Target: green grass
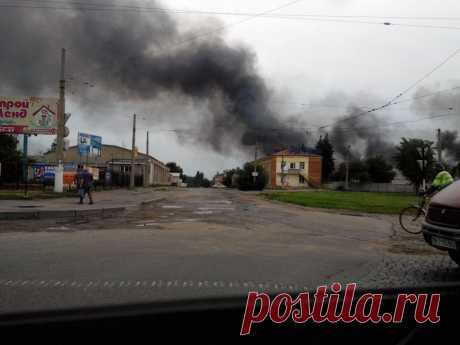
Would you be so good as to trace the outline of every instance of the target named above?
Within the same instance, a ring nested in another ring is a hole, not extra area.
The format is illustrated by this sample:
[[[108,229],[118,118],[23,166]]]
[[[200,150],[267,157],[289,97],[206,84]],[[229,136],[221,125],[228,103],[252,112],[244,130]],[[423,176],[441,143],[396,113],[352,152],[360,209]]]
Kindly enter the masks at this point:
[[[32,191],[28,191],[27,196],[23,193],[25,192],[16,190],[12,191],[5,190],[7,191],[0,191],[0,200],[34,200],[47,199],[67,197],[75,197],[77,196],[76,192],[55,193],[51,191],[38,191],[34,190]]]
[[[411,204],[417,203],[418,199],[415,195],[408,193],[387,193],[365,192],[351,192],[329,191],[314,191],[310,192],[275,192],[263,193],[262,195],[271,200],[275,200],[283,202],[291,203],[308,207],[334,209],[339,209],[356,211],[366,213],[397,214],[405,207]]]

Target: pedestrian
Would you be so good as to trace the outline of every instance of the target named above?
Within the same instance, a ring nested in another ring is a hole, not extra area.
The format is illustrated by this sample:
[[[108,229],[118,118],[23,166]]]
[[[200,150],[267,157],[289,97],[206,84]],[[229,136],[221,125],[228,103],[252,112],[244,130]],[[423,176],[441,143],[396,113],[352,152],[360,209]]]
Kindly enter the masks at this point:
[[[83,165],[78,165],[77,172],[75,178],[75,182],[77,191],[80,199],[79,204],[83,204],[83,201],[85,196],[85,192],[84,183],[85,185],[84,176]]]
[[[93,186],[93,176],[86,168],[83,173],[83,181],[84,179],[83,188],[84,190],[83,199],[87,193],[89,200],[89,204],[93,204],[92,192]]]

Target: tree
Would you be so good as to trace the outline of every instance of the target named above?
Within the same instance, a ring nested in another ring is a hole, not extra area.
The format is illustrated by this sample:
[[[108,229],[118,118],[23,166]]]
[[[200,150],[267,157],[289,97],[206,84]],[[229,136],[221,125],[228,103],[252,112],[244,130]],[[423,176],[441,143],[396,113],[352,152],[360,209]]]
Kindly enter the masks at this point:
[[[378,156],[367,158],[365,162],[366,167],[371,181],[377,183],[386,183],[391,182],[394,178],[396,174],[393,170],[393,166],[386,161],[382,156],[378,155]]]
[[[354,182],[361,183],[365,183],[370,181],[371,179],[366,166],[365,162],[361,160],[354,160],[349,163],[349,181]],[[341,163],[335,175],[337,180],[344,181],[346,177],[346,163]]]
[[[238,169],[229,169],[231,170],[226,170],[222,173],[224,174],[223,183],[225,186],[229,188],[234,187],[233,184],[233,177],[237,172],[238,174]]]
[[[3,162],[12,162],[16,161],[20,159],[20,153],[17,149],[18,140],[14,137],[10,135],[2,134],[0,134],[0,160]]]
[[[204,173],[199,171],[197,171],[195,177],[184,175],[184,182],[190,187],[203,187],[207,188],[211,186],[211,181],[204,177]]]
[[[238,176],[237,180],[238,188],[241,190],[262,190],[265,188],[267,181],[267,177],[266,173],[264,169],[261,165],[257,165],[256,168],[258,175],[255,179],[255,184],[253,174],[254,170],[254,164],[246,163],[243,168],[238,171]]]
[[[432,147],[433,143],[431,142],[420,139],[410,139],[402,138],[400,144],[396,147],[397,152],[394,158],[396,162],[396,166],[401,172],[415,187],[416,191],[418,191],[424,178],[429,179],[433,177],[434,169],[434,153]],[[420,152],[423,148],[424,152],[425,166],[423,169],[419,163],[422,158]]]
[[[18,182],[21,175],[22,171],[20,163],[21,155],[17,148],[18,142],[16,138],[10,135],[4,134],[0,134],[0,159],[1,167],[0,182]]]
[[[328,134],[326,134],[324,138],[321,136],[316,145],[316,148],[320,153],[322,157],[322,178],[325,182],[330,177],[334,170],[334,161],[333,156],[334,152],[333,147],[328,138]]]
[[[180,173],[180,177],[182,180],[184,176],[183,174],[183,170],[180,166],[175,163],[177,162],[167,162],[166,165],[172,173]]]

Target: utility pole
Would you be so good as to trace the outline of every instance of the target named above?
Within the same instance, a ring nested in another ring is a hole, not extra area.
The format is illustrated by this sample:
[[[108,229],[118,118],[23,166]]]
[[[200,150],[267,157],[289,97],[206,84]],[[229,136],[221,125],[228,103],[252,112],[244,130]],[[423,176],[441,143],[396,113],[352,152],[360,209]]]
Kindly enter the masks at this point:
[[[146,153],[148,157],[149,155],[149,131],[147,131],[146,144]]]
[[[422,188],[424,192],[426,189],[426,183],[425,174],[426,170],[425,157],[426,147],[424,142],[422,149],[422,178],[423,176],[422,183]]]
[[[442,153],[441,136],[441,129],[437,129],[437,147],[438,163],[442,164]]]
[[[66,50],[62,48],[61,55],[61,66],[60,70],[59,93],[59,98],[57,119],[58,123],[56,145],[56,155],[57,165],[55,171],[54,192],[61,193],[63,192],[63,176],[64,144],[65,122],[65,70]]]
[[[256,138],[255,145],[255,149],[254,166],[254,170],[252,176],[253,174],[253,180],[254,186],[256,183],[256,179],[258,174],[257,171],[257,143],[258,145],[257,139],[257,135]]]
[[[133,124],[132,143],[131,163],[130,183],[130,187],[132,190],[135,186],[135,145],[136,125],[136,114],[134,114],[133,117]]]
[[[28,149],[28,134],[24,134],[23,137],[23,151],[22,164],[23,174],[24,192],[25,196],[27,196],[28,190],[28,169],[27,165]]]
[[[348,190],[349,188],[349,168],[350,150],[350,146],[347,147],[346,155],[345,168],[346,166],[345,179],[345,190]]]

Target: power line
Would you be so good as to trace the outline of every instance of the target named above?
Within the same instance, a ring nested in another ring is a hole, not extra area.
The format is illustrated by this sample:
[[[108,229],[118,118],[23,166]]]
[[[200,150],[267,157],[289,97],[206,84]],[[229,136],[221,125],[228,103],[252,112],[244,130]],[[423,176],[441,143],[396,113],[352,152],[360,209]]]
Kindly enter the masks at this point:
[[[49,0],[41,1],[41,5],[36,4],[37,2],[29,0],[17,0],[23,3],[6,3],[0,4],[0,8],[23,8],[53,10],[67,10],[74,11],[78,10],[87,12],[104,11],[110,11],[153,12],[181,14],[210,15],[233,16],[238,16],[251,17],[228,26],[233,26],[254,18],[259,18],[283,19],[307,21],[331,22],[356,24],[379,25],[387,25],[406,27],[438,29],[460,30],[460,27],[420,24],[395,23],[391,22],[380,22],[357,20],[344,20],[339,18],[360,18],[387,19],[392,18],[408,20],[460,20],[460,17],[398,17],[392,16],[388,17],[380,16],[348,16],[326,15],[302,14],[271,14],[275,9],[260,13],[228,12],[169,9],[164,8],[113,4],[102,4],[73,1],[66,2]],[[71,7],[68,5],[76,5]],[[285,6],[279,7],[284,8]]]
[[[459,53],[460,53],[460,48],[458,48],[440,63],[438,64],[432,69],[427,73],[404,90],[392,99],[389,103],[392,103],[398,99],[412,89],[423,81],[444,65]]]
[[[273,101],[273,103],[288,104],[297,105],[301,107],[310,108],[331,108],[346,109],[353,105],[351,102],[350,105],[343,105],[323,104],[307,103],[303,102],[283,101]],[[460,89],[460,86],[453,87],[431,92],[409,98],[407,98],[393,102],[392,105],[395,105],[433,96],[446,92],[455,90]],[[369,105],[356,105],[357,108],[365,108],[369,107]],[[408,109],[407,107],[403,109]],[[399,109],[401,108],[396,108]]]
[[[418,79],[408,87],[394,97],[388,102],[380,106],[372,108],[351,116],[343,115],[347,117],[338,120],[333,123],[325,125],[319,127],[319,129],[323,129],[334,125],[335,123],[356,118],[367,115],[369,114],[396,104],[396,101],[405,94],[426,79],[430,76],[436,71],[443,66],[460,52],[460,48],[459,48],[449,55],[443,60],[428,72]]]
[[[240,21],[226,25],[222,25],[214,30],[200,33],[185,40],[177,42],[168,48],[178,47],[177,46],[192,42],[200,38],[212,35],[225,29],[244,23],[248,21],[256,18],[279,10],[293,5],[304,0],[294,0],[274,8],[261,12]]]
[[[289,2],[268,10],[259,13],[255,13],[242,20],[238,21],[234,23],[226,24],[222,25],[211,31],[202,32],[189,37],[185,40],[180,41],[172,44],[167,48],[172,48],[188,43],[192,42],[203,37],[209,36],[228,28],[247,22],[251,20],[271,13],[279,10],[293,5],[304,0],[294,0]],[[8,4],[6,5],[0,5],[0,8],[10,7],[11,8],[32,8],[72,10],[74,11],[79,9],[82,10],[94,11],[101,10],[115,10],[114,5],[112,8],[106,7],[96,7],[92,6],[88,7],[75,7],[77,8],[69,7],[43,6],[30,6],[26,4]],[[139,7],[137,8],[129,7],[119,8],[120,9],[126,9],[130,10],[135,9],[141,11]],[[152,8],[153,10],[157,11],[159,10],[163,11],[167,11],[166,9]]]
[[[362,127],[351,127],[337,128],[335,129],[344,132],[353,131],[365,129],[372,129],[376,128],[385,127],[410,123],[414,123],[428,120],[456,116],[460,116],[460,114],[456,113],[445,113],[447,114],[442,114],[432,115],[427,117],[411,120],[406,120],[381,124],[372,126]],[[312,126],[308,127],[283,128],[269,127],[260,127],[248,128],[248,130],[274,132],[281,132],[285,131],[290,132],[294,130],[298,130],[299,132],[307,130],[310,130]],[[169,129],[158,129],[152,131],[163,132],[172,132],[176,133],[185,134],[201,133],[203,129],[197,128],[179,128],[175,129],[171,128]],[[228,125],[219,125],[219,124],[214,127],[228,127]]]
[[[122,3],[110,4],[104,1],[94,2],[96,1],[77,1],[41,0],[42,1],[30,0],[15,0],[12,5],[44,4],[64,6],[65,5],[75,5],[91,7],[95,7],[98,9],[120,9],[163,12],[185,14],[212,15],[239,16],[253,16],[259,14],[252,12],[217,11],[211,11],[175,9],[171,9],[162,7],[154,6],[126,5]],[[277,18],[344,18],[348,19],[357,18],[386,19],[411,20],[450,21],[460,21],[460,17],[448,16],[398,16],[390,15],[386,16],[380,15],[342,15],[320,14],[313,14],[309,13],[303,14],[291,14],[287,13],[273,14],[268,13],[262,16]],[[10,3],[12,0],[0,0],[0,3]],[[75,9],[73,6],[68,9]]]
[[[459,116],[460,114],[456,113],[445,113],[447,114],[434,115],[418,119],[412,120],[407,120],[394,122],[371,126],[363,127],[355,127],[339,128],[335,128],[335,130],[339,130],[341,132],[347,132],[360,130],[365,129],[370,129],[398,125],[410,123],[414,123],[427,120],[434,119],[449,117],[454,116]]]

